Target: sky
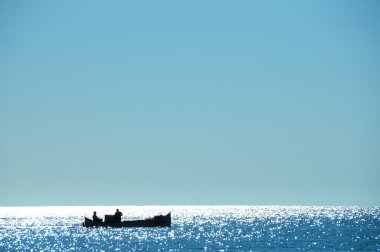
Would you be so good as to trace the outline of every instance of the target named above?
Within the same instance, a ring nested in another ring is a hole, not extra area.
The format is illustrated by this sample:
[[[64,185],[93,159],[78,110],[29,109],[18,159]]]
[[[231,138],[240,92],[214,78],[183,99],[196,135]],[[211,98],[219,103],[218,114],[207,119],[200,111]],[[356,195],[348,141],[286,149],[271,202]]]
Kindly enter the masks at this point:
[[[380,205],[380,1],[340,1],[301,1],[68,1],[0,1],[0,206],[77,205]]]

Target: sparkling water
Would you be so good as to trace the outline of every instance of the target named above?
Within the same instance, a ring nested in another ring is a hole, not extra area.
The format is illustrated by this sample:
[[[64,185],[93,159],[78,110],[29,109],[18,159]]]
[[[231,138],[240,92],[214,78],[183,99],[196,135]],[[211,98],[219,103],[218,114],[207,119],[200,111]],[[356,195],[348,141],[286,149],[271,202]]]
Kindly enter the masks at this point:
[[[370,251],[380,251],[380,207],[315,207],[293,206],[112,206],[76,207],[0,207],[0,251],[145,251],[301,251],[329,251],[336,250],[349,251],[353,250]],[[81,226],[85,216],[91,218],[93,211],[97,211],[97,215],[102,218],[106,214],[113,214],[118,207],[124,214],[122,220],[131,220],[148,218],[160,214],[172,213],[172,228],[86,228]]]

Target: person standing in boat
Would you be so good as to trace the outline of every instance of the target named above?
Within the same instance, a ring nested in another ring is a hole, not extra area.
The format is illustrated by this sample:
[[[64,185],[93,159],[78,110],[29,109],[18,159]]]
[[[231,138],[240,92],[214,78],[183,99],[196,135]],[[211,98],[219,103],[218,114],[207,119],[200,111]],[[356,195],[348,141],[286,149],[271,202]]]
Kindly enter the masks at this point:
[[[121,222],[121,216],[123,215],[122,212],[118,211],[120,210],[118,208],[115,213],[115,219],[119,222]]]
[[[94,211],[93,214],[93,221],[96,222],[102,222],[102,219],[98,218],[96,214],[96,211]]]

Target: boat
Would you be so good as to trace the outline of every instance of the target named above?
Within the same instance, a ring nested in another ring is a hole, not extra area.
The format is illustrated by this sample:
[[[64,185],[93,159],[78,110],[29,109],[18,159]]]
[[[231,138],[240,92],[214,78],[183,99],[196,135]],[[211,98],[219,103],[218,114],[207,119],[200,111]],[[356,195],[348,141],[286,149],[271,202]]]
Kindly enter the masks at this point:
[[[171,227],[171,212],[170,212],[166,215],[158,215],[148,219],[140,220],[119,221],[115,220],[115,216],[113,215],[106,215],[105,217],[105,221],[103,222],[96,222],[89,218],[85,217],[85,220],[82,225],[84,227]]]

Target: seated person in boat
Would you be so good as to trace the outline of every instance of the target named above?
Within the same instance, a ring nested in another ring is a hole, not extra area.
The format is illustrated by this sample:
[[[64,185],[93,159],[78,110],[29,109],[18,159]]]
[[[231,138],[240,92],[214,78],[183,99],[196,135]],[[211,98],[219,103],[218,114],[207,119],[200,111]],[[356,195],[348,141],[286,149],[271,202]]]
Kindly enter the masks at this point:
[[[115,213],[115,219],[119,222],[121,222],[121,216],[123,215],[122,212],[118,211],[120,210],[118,208]]]
[[[94,211],[93,214],[93,221],[96,222],[102,222],[102,219],[98,218],[96,214],[96,211]]]

